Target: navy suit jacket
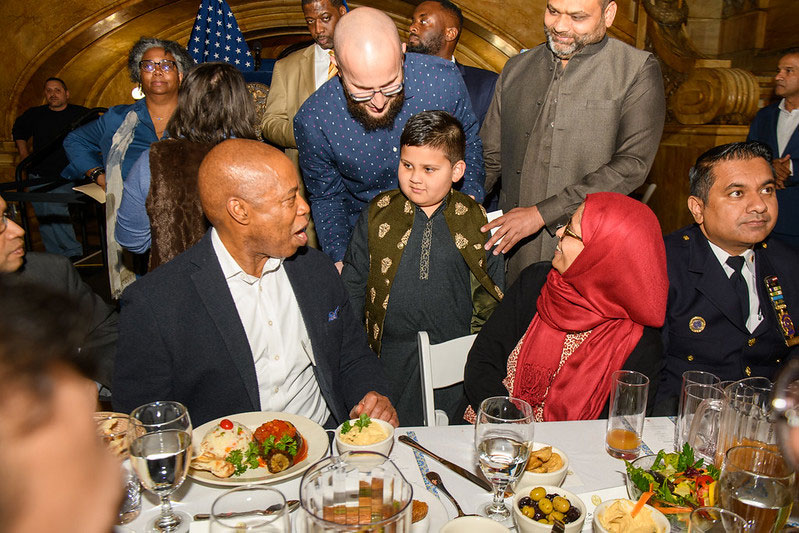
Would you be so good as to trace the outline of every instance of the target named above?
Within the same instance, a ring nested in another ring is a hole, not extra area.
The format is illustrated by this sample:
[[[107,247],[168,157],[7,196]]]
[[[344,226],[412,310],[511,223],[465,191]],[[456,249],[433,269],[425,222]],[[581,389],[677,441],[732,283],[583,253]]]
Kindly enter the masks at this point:
[[[216,418],[242,412],[261,410],[258,386],[250,345],[213,247],[209,231],[195,246],[133,283],[123,294],[118,349],[114,374],[113,403],[116,410],[127,412],[142,404],[157,400],[176,400],[187,406],[195,426]],[[388,388],[379,359],[368,347],[363,328],[352,313],[347,293],[332,262],[316,249],[304,248],[283,263],[292,286],[310,339],[316,362],[314,373],[331,414],[337,423],[347,420],[350,409],[371,389],[388,397]]]
[[[460,64],[456,60],[456,65],[463,78],[465,84],[469,95],[473,110],[478,120],[478,126],[482,126],[487,111],[493,97],[495,86],[499,75],[497,73],[487,70]]]
[[[778,158],[790,153],[793,166],[793,174],[786,183],[787,187],[777,191],[777,198],[779,205],[779,214],[774,233],[795,245],[799,242],[799,127],[795,129],[782,153],[778,153],[777,132],[777,124],[780,111],[778,102],[763,108],[758,112],[751,125],[747,140],[755,140],[768,145],[772,149],[773,157]]]
[[[770,238],[755,246],[755,262],[758,294],[764,319],[752,334],[748,331],[740,316],[739,303],[730,281],[698,225],[691,225],[665,237],[669,281],[670,283],[666,319],[663,329],[665,365],[658,393],[656,414],[673,414],[676,410],[683,371],[696,370],[714,373],[723,380],[736,380],[751,376],[764,376],[773,379],[777,369],[790,357],[799,354],[799,347],[788,348],[785,343],[763,282],[766,276],[777,275],[789,310],[795,320],[799,319],[799,252],[776,239]]]

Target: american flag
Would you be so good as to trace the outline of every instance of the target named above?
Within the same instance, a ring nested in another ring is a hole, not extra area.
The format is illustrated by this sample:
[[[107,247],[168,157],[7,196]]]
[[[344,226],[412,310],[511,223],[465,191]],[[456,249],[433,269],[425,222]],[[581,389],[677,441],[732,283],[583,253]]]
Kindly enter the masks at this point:
[[[254,61],[248,46],[232,12],[225,0],[202,0],[189,41],[187,49],[197,63],[218,61],[230,63],[242,71],[254,71]]]

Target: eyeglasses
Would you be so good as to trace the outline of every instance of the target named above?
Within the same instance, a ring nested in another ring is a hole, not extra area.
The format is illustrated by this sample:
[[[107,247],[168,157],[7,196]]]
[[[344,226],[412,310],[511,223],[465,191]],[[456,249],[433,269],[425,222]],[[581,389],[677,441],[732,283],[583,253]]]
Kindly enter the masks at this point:
[[[162,71],[166,73],[176,71],[178,67],[176,62],[171,60],[164,59],[160,61],[145,60],[139,61],[139,68],[145,72],[152,73],[158,68]]]
[[[571,229],[571,224],[572,222],[571,217],[565,226],[561,226],[557,229],[563,229],[563,235],[561,238],[568,236],[573,238],[577,240],[582,243],[583,242],[583,238],[577,234]]]
[[[374,90],[365,91],[354,93],[349,91],[345,82],[344,88],[348,93],[351,99],[356,102],[361,103],[369,101],[373,98],[376,93],[381,93],[386,97],[394,96],[402,91],[404,86],[404,81],[398,82],[400,83],[390,85]],[[403,71],[401,68],[399,75],[400,77],[404,75]],[[341,71],[339,71],[339,75],[341,76]],[[345,81],[342,75],[342,81]]]
[[[1,213],[0,214],[0,234],[3,234],[6,230],[8,226],[9,221],[13,221],[17,214],[16,206],[12,204],[7,206],[7,210]]]
[[[366,102],[371,100],[378,91],[386,97],[394,96],[402,91],[404,84],[405,83],[401,82],[399,84],[387,86],[376,90],[365,91],[358,93],[349,93],[351,99],[356,102],[361,103]]]

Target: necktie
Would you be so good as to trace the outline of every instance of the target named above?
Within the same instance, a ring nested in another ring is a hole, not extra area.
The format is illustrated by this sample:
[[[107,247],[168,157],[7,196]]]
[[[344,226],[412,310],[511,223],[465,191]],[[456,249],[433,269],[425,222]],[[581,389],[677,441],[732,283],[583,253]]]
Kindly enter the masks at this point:
[[[741,314],[744,324],[748,320],[749,312],[749,294],[747,285],[742,274],[742,269],[745,261],[743,256],[731,256],[726,260],[726,264],[731,267],[734,271],[730,278],[734,290],[740,301]]]
[[[327,79],[329,80],[334,76],[336,75],[338,71],[336,66],[333,62],[334,53],[333,49],[328,51],[330,61],[328,67],[328,75]]]

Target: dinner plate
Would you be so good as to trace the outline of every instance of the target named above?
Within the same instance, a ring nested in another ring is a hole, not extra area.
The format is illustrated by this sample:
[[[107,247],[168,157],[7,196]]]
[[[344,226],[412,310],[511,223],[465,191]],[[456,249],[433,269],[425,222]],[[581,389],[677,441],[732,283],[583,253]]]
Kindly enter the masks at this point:
[[[299,475],[327,454],[329,440],[326,431],[318,424],[309,419],[299,415],[277,412],[261,411],[242,413],[219,418],[208,422],[194,429],[192,437],[192,448],[194,456],[200,455],[200,446],[206,434],[225,418],[243,425],[254,432],[259,426],[266,422],[277,419],[288,421],[294,425],[307,443],[308,449],[306,459],[279,473],[273,474],[263,467],[254,470],[249,469],[241,475],[228,478],[221,478],[214,476],[211,472],[198,470],[191,468],[188,475],[193,479],[213,485],[228,486],[238,486],[255,483],[262,484],[267,484],[285,480]]]

